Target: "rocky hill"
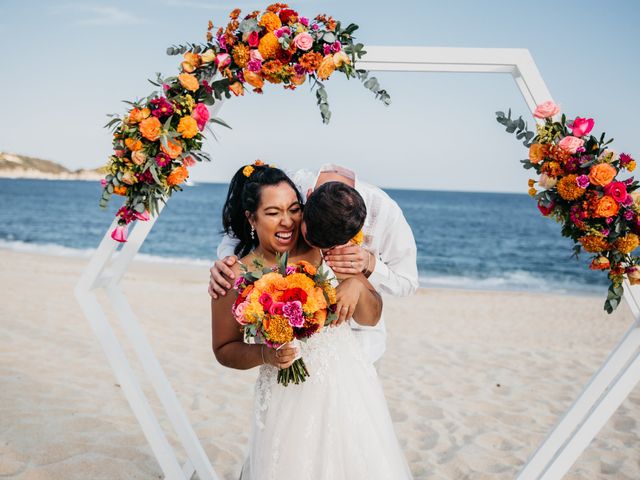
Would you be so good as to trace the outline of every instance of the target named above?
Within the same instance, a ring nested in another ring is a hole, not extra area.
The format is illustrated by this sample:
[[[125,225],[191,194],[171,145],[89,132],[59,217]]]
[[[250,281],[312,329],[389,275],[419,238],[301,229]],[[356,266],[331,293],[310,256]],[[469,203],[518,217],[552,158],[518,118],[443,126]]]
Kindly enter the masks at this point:
[[[59,180],[98,180],[104,177],[104,173],[99,169],[81,169],[73,171],[55,162],[11,153],[0,152],[0,178],[25,178]]]

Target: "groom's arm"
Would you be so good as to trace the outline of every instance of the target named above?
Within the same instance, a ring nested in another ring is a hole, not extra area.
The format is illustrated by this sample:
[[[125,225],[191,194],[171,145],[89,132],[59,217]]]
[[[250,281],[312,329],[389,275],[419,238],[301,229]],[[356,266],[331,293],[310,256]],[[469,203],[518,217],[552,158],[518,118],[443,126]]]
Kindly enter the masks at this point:
[[[396,296],[407,296],[415,293],[419,285],[417,263],[417,250],[413,233],[400,208],[396,203],[391,200],[389,215],[381,229],[373,233],[381,235],[379,241],[380,249],[377,255],[372,253],[375,264],[368,278],[371,283],[378,291]]]

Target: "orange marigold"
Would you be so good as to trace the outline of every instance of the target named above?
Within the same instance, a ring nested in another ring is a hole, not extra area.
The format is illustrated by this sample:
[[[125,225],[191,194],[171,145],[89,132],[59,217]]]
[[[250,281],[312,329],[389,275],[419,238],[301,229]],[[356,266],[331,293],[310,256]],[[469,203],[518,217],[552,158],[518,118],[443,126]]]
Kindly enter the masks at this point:
[[[167,183],[171,186],[178,185],[185,181],[188,178],[189,174],[187,167],[182,165],[172,170],[167,179]]]
[[[258,23],[261,26],[265,27],[268,32],[272,32],[282,26],[282,23],[278,15],[272,12],[267,12],[263,14]]]
[[[321,63],[323,58],[321,54],[317,52],[308,52],[301,56],[299,60],[299,64],[308,71],[315,71],[319,67]]]
[[[549,146],[545,144],[533,143],[529,149],[529,158],[530,162],[536,164],[543,160],[547,155],[549,151]]]
[[[267,336],[270,341],[275,343],[282,344],[289,342],[293,340],[293,328],[289,324],[288,320],[284,316],[278,315],[271,316],[266,329]]]
[[[118,195],[126,196],[127,192],[127,187],[122,185],[118,186],[114,186],[113,189],[113,193],[117,194]]]
[[[284,3],[273,3],[275,4],[270,4],[265,10],[268,12],[277,13],[281,10],[285,8],[289,8],[288,4]]]
[[[542,166],[541,173],[545,173],[551,177],[558,177],[564,173],[562,166],[556,161],[547,161]]]
[[[594,217],[606,218],[616,216],[619,210],[619,204],[614,198],[609,195],[604,195],[598,202],[593,213]]]
[[[246,307],[244,311],[244,316],[246,320],[250,323],[255,323],[264,314],[264,310],[261,304],[257,301],[251,301]]]
[[[150,141],[155,141],[159,138],[162,126],[161,122],[154,116],[147,118],[140,122],[139,127],[141,133],[143,137]]]
[[[571,157],[571,153],[570,153],[555,145],[552,145],[548,152],[548,156],[552,159],[562,163],[566,162]]]
[[[638,236],[634,233],[630,233],[618,239],[614,243],[614,247],[622,253],[626,254],[630,253],[637,248],[640,244],[640,240]]]
[[[287,71],[285,70],[285,66],[280,61],[276,60],[272,60],[264,63],[262,67],[261,73],[268,82],[273,83],[281,83],[287,75]]]
[[[177,129],[177,131],[184,138],[190,139],[197,135],[199,132],[198,126],[196,121],[193,117],[189,116],[185,116],[180,119]]]
[[[236,20],[239,16],[241,12],[241,9],[237,8],[233,10],[232,10],[229,16],[232,20]]]
[[[246,44],[240,43],[234,47],[232,51],[232,56],[234,61],[239,67],[244,68],[247,66],[250,59],[250,49]]]
[[[592,234],[586,235],[578,239],[586,252],[593,253],[597,253],[608,250],[612,247],[607,240],[603,237]]]
[[[283,278],[281,274],[277,272],[271,272],[264,275],[258,280],[254,284],[256,291],[271,293],[277,289],[276,284]]]
[[[185,89],[193,92],[197,91],[199,87],[199,83],[197,79],[194,75],[187,73],[183,73],[177,76],[180,83]]]
[[[579,198],[584,194],[586,189],[579,187],[576,182],[577,175],[573,174],[564,177],[559,180],[557,184],[557,190],[559,195],[564,199],[568,201],[575,200]]]
[[[317,271],[316,267],[307,261],[302,260],[297,263],[303,268],[303,269],[306,273],[312,276],[316,275]]]
[[[260,53],[265,60],[270,59],[275,57],[280,47],[278,39],[273,32],[269,32],[261,38],[259,42],[258,49]]]
[[[315,286],[315,282],[310,278],[306,275],[302,273],[295,273],[285,277],[286,283],[286,288],[300,288],[308,292],[312,290]]]

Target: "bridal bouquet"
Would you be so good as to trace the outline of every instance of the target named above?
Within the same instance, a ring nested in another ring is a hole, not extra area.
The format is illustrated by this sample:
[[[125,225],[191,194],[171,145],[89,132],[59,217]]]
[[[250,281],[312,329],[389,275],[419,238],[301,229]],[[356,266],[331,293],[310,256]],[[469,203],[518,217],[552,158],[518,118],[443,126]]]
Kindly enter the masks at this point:
[[[582,249],[593,255],[590,268],[594,270],[607,270],[610,283],[604,309],[611,314],[619,304],[624,293],[622,285],[625,276],[632,285],[640,283],[640,258],[631,254],[640,245],[640,193],[636,192],[640,185],[633,177],[622,180],[617,176],[624,171],[632,172],[636,167],[636,161],[626,153],[618,154],[607,147],[613,139],[605,141],[605,133],[598,138],[591,134],[595,121],[590,119],[578,117],[568,122],[564,114],[558,119],[554,120],[560,113],[560,108],[552,102],[546,102],[536,108],[533,116],[544,121],[537,125],[537,134],[528,130],[522,118],[511,120],[511,111],[506,117],[503,112],[497,112],[497,121],[506,127],[507,132],[515,134],[529,150],[528,158],[521,161],[525,169],[532,169],[540,176],[529,180],[529,194],[537,200],[540,212],[562,224],[562,235],[574,240],[574,254],[576,258]],[[536,183],[540,191],[535,188]]]
[[[253,260],[254,271],[243,266],[243,274],[237,279],[235,287],[238,291],[238,297],[232,308],[232,312],[236,320],[244,329],[245,341],[265,344],[274,349],[296,340],[305,340],[336,319],[336,290],[330,283],[328,273],[304,261],[299,262],[294,265],[287,265],[287,257],[286,253],[273,268],[265,267],[260,259]],[[304,382],[309,373],[301,357],[289,367],[278,371],[278,382],[286,386],[291,382],[297,383]]]
[[[168,55],[183,55],[179,75],[151,81],[159,90],[136,102],[126,102],[131,106],[124,116],[113,115],[106,127],[113,130],[113,153],[106,164],[107,176],[102,181],[103,191],[99,206],[105,207],[113,194],[126,196],[125,205],[117,212],[118,224],[111,237],[118,242],[126,242],[129,224],[135,220],[147,220],[158,211],[160,202],[164,202],[173,192],[181,190],[181,184],[189,177],[189,169],[198,161],[209,160],[209,156],[202,151],[205,127],[212,122],[228,127],[222,120],[210,117],[208,107],[225,98],[244,95],[246,85],[252,86],[254,92],[261,93],[265,82],[283,84],[285,88],[293,90],[308,79],[312,90],[315,89],[317,102],[324,123],[328,123],[331,115],[324,83],[336,71],[344,74],[347,78],[356,77],[387,106],[391,98],[374,77],[368,77],[367,71],[356,68],[356,62],[366,53],[361,43],[354,43],[353,32],[359,28],[354,23],[344,27],[330,16],[319,15],[314,18],[305,17],[281,2],[267,6],[265,11],[254,11],[241,18],[239,9],[232,10],[228,24],[213,34],[213,23],[209,21],[206,44],[174,46],[167,49]]]

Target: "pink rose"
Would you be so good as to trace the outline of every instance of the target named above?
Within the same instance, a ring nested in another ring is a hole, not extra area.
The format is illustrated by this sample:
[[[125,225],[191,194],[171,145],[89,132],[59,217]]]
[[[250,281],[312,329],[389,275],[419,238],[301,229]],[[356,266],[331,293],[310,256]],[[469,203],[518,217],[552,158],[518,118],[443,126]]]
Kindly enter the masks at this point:
[[[262,306],[264,311],[268,313],[270,309],[273,304],[274,303],[272,298],[269,294],[265,293],[264,293],[259,297],[258,301]]]
[[[195,165],[196,163],[195,159],[193,157],[189,156],[188,156],[183,159],[183,164],[188,167],[191,167]]]
[[[242,325],[247,325],[245,324],[249,323],[246,319],[244,315],[244,313],[248,305],[249,301],[244,301],[246,302],[241,303],[234,308],[233,312],[232,312],[237,322]]]
[[[594,126],[594,119],[587,119],[579,117],[576,117],[570,127],[574,136],[581,137],[589,134]]]
[[[123,243],[127,241],[127,226],[117,226],[113,231],[111,235],[112,239],[118,242]]]
[[[250,51],[250,59],[254,61],[260,61],[260,62],[264,61],[264,59],[258,49],[254,49]]]
[[[584,140],[573,136],[565,136],[557,145],[563,150],[567,152],[572,154],[576,153],[577,149],[584,145]]]
[[[627,197],[627,193],[626,186],[623,182],[618,181],[614,181],[607,184],[604,188],[605,195],[609,195],[614,198],[617,202],[621,203],[625,201]]]
[[[215,63],[218,68],[218,69],[222,69],[229,65],[231,62],[231,58],[229,54],[225,53],[221,53],[217,55],[215,59]]]
[[[547,101],[537,106],[533,114],[534,117],[543,119],[547,118],[552,117],[560,112],[560,108],[552,101]]]
[[[283,302],[273,302],[269,309],[269,313],[272,315],[283,315],[283,311],[285,303]]]
[[[296,47],[301,50],[306,51],[312,48],[313,44],[313,38],[310,34],[306,32],[302,32],[294,37],[293,42]]]
[[[258,32],[254,31],[249,34],[249,35],[247,39],[247,43],[248,43],[250,47],[257,47],[259,43],[259,36]]]
[[[209,119],[209,111],[206,105],[202,103],[197,103],[192,112],[191,116],[196,120],[199,130],[203,131]]]

